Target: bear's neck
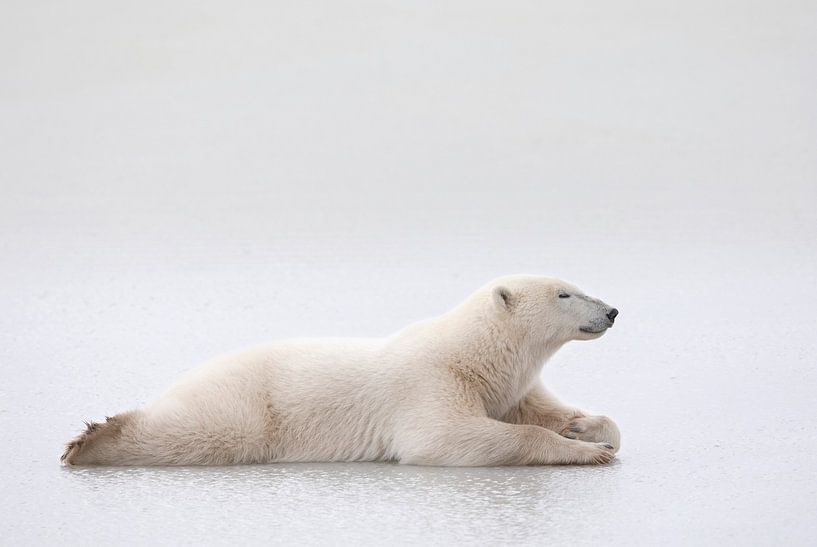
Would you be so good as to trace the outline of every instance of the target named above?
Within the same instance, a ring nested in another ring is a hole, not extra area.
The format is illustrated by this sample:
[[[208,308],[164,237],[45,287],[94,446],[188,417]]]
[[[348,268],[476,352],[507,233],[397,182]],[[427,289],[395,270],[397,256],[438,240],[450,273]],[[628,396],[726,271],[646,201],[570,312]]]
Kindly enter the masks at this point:
[[[472,325],[468,333],[458,333],[458,340],[471,339],[476,343],[470,345],[469,354],[457,364],[467,373],[472,374],[480,380],[476,385],[489,416],[499,418],[505,414],[527,394],[537,381],[545,362],[565,343],[560,341],[534,341],[527,333],[521,334],[512,332],[500,323],[482,322],[478,325]]]

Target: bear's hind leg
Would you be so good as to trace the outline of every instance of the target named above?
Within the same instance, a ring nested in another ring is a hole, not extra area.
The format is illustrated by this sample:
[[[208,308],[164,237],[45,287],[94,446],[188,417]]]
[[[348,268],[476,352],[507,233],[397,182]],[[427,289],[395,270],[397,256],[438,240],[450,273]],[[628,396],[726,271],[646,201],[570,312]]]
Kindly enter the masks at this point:
[[[61,457],[61,461],[70,466],[77,465],[126,465],[130,463],[140,450],[134,436],[135,431],[134,422],[138,411],[132,411],[105,418],[106,422],[86,422],[86,430],[66,444],[65,450]]]

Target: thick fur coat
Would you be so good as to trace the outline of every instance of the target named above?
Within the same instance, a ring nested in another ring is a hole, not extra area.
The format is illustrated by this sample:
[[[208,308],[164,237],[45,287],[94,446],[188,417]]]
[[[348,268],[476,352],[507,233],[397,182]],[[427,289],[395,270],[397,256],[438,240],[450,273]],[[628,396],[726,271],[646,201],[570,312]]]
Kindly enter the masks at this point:
[[[88,424],[87,430],[68,444],[62,459],[68,465],[213,465],[280,462],[392,460],[407,464],[456,465],[600,464],[609,462],[619,447],[619,430],[608,417],[592,416],[557,401],[539,382],[541,367],[567,341],[599,338],[613,323],[618,311],[562,281],[534,276],[507,276],[489,283],[447,314],[412,325],[386,339],[304,339],[279,342],[220,358],[187,374],[169,392],[147,407],[112,416],[105,422]]]

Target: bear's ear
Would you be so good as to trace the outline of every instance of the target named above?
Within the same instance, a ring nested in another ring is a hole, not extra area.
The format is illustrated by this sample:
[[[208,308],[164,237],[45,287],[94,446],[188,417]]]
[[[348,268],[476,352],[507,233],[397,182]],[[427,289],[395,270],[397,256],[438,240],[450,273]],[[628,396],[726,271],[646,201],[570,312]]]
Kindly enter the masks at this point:
[[[514,302],[514,296],[508,288],[503,286],[496,286],[492,292],[494,304],[497,308],[505,311],[509,311],[512,309]]]

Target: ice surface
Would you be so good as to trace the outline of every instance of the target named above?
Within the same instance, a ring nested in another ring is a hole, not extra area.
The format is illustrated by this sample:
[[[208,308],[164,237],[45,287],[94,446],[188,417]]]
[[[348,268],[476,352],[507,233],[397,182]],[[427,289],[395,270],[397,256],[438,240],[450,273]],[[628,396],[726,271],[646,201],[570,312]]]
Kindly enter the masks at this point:
[[[817,387],[817,5],[813,2],[442,2],[5,2],[0,23],[0,422],[3,434],[0,499],[0,537],[8,544],[512,543],[541,544],[813,544],[817,533],[817,430],[815,394]],[[445,469],[376,464],[290,465],[199,469],[63,469],[58,464],[62,444],[90,420],[140,405],[163,391],[181,372],[211,356],[255,343],[290,336],[379,336],[449,308],[497,274],[538,272],[563,277],[622,310],[615,328],[598,341],[568,345],[545,369],[545,380],[564,400],[615,418],[623,433],[623,448],[614,464],[604,467]]]

